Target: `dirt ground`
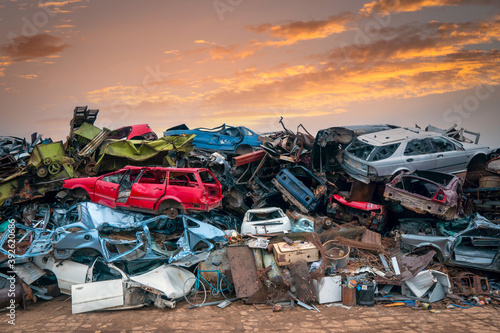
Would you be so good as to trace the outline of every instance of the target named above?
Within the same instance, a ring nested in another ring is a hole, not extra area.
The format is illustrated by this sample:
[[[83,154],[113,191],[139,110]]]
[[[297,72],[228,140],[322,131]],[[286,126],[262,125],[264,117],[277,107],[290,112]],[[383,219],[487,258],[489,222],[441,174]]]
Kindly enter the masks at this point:
[[[59,296],[50,301],[42,301],[29,306],[26,310],[17,309],[16,314],[15,326],[10,325],[5,312],[1,314],[3,318],[0,324],[0,331],[15,332],[185,332],[271,331],[276,332],[380,332],[385,331],[410,333],[415,332],[500,332],[499,318],[500,310],[490,306],[465,309],[445,309],[434,312],[401,307],[384,307],[380,305],[373,307],[354,307],[349,310],[338,307],[317,306],[321,312],[309,311],[297,306],[276,312],[266,305],[246,305],[241,301],[234,302],[229,307],[222,309],[212,306],[188,310],[187,302],[180,302],[175,309],[157,309],[153,307],[123,311],[107,311],[72,315],[71,310],[71,300],[66,296]]]

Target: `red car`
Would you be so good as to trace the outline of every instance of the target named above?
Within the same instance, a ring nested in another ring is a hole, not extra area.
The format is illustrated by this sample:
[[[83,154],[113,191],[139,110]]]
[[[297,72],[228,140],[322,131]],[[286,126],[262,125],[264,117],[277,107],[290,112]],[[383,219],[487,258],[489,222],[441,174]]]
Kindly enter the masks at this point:
[[[113,131],[108,135],[107,139],[115,139],[119,140],[123,139],[130,140],[148,140],[153,141],[158,139],[157,135],[153,131],[148,124],[138,124],[140,125],[135,125],[123,127]]]
[[[173,218],[177,217],[179,211],[184,212],[192,210],[205,212],[221,206],[223,197],[220,183],[209,169],[201,168],[176,168],[127,166],[120,170],[97,177],[68,179],[64,181],[63,187],[70,190],[77,197],[88,196],[90,201],[113,208],[122,208],[150,213],[161,213]]]

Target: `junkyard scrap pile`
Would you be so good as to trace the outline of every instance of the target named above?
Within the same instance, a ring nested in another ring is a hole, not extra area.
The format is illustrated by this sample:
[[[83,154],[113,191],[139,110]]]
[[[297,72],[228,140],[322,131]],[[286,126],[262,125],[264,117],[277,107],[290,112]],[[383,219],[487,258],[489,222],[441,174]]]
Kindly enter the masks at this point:
[[[73,313],[147,306],[175,308],[177,302],[186,301],[193,307],[218,304],[222,309],[238,299],[248,304],[266,304],[276,312],[296,305],[318,312],[317,303],[344,306],[407,306],[420,309],[500,305],[500,173],[499,151],[478,144],[479,134],[455,128],[402,128],[391,125],[332,127],[319,131],[315,137],[300,125],[295,132],[287,129],[280,118],[283,131],[259,134],[243,126],[189,129],[185,124],[169,128],[160,139],[146,123],[112,130],[93,126],[99,111],[76,106],[66,142],[54,142],[35,133],[30,140],[0,136],[0,285],[0,307],[10,309],[13,303],[21,307],[62,294],[71,295]]]

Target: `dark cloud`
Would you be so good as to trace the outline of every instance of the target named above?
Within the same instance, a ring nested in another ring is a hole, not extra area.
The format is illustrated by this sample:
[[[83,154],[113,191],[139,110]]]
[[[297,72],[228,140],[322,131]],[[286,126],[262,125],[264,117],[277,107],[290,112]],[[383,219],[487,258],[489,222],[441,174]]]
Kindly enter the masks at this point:
[[[53,36],[46,33],[41,33],[36,35],[28,37],[23,36],[19,36],[12,39],[11,42],[0,47],[0,51],[3,55],[8,57],[11,61],[16,62],[37,58],[44,57],[58,53],[70,46],[63,42],[61,37]]]

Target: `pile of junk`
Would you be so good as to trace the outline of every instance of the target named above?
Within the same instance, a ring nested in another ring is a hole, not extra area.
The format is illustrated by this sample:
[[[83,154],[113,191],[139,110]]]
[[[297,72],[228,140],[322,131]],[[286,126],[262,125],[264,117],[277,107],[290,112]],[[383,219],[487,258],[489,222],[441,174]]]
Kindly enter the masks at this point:
[[[0,136],[0,308],[13,304],[23,307],[64,294],[71,296],[73,313],[143,307],[174,308],[178,302],[187,302],[193,308],[209,305],[225,307],[236,301],[281,311],[296,305],[315,312],[320,306],[405,306],[424,309],[465,308],[475,306],[500,306],[500,150],[479,145],[479,134],[454,126],[444,130],[433,126],[408,128],[391,125],[365,125],[326,128],[312,136],[301,124],[294,133],[279,119],[283,130],[261,134],[246,127],[224,125],[214,128],[190,128],[183,123],[167,129],[161,138],[146,124],[109,129],[94,126],[99,110],[76,106],[66,141],[52,141],[34,133],[30,139]]]

